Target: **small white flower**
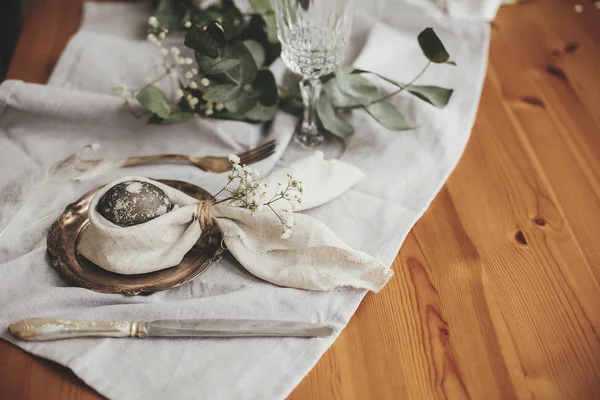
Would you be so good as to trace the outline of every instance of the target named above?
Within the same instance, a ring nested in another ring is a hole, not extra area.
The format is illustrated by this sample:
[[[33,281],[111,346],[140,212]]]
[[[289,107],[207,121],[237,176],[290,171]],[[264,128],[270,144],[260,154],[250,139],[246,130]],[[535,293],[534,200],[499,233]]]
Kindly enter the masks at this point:
[[[147,40],[151,42],[151,43],[155,43],[157,40],[157,39],[156,35],[152,34],[153,33],[147,35]]]
[[[190,106],[194,107],[199,103],[199,99],[195,97],[193,97],[189,102]]]
[[[195,81],[191,81],[193,82],[190,82],[189,87],[193,89],[197,89],[198,87],[197,83]]]
[[[205,115],[210,116],[214,114],[214,111],[212,109],[208,109],[205,111]]]
[[[198,70],[196,68],[192,68],[191,70],[192,74],[196,75],[198,74]]]
[[[187,21],[184,23],[184,27],[189,28],[192,26],[191,22],[189,21]]]
[[[167,49],[163,47],[161,47],[160,50],[160,54],[163,56],[167,56],[169,53]]]
[[[174,46],[173,45],[170,49],[171,54],[175,57],[178,57],[181,53],[180,49]]]
[[[217,103],[215,107],[215,108],[217,111],[221,111],[224,107],[224,104],[222,103]]]
[[[178,65],[179,64],[181,65],[184,64],[185,64],[185,58],[181,57],[178,57],[176,61]]]
[[[229,154],[228,157],[229,162],[233,164],[238,164],[240,161],[240,157],[234,154]]]
[[[185,74],[185,78],[187,79],[191,79],[193,78],[193,74],[189,71],[188,70]]]
[[[206,87],[207,86],[209,86],[210,82],[207,78],[202,78],[200,81],[201,84]]]
[[[166,36],[165,32],[160,32],[158,36],[161,40],[166,38]]]
[[[181,99],[184,95],[184,94],[183,90],[179,89],[177,89],[175,93],[175,96],[177,100]]]
[[[148,24],[152,26],[153,27],[157,27],[158,25],[158,21],[156,17],[154,16],[150,16],[148,20]]]
[[[193,63],[193,59],[188,57],[186,58],[185,59],[185,63],[189,65]]]

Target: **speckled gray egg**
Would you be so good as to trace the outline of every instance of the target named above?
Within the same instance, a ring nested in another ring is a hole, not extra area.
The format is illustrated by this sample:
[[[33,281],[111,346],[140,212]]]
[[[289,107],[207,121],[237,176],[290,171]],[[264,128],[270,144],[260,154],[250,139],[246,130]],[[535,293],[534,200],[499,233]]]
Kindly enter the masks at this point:
[[[109,221],[119,226],[126,227],[141,224],[163,215],[172,210],[173,204],[164,191],[152,184],[141,181],[132,180],[119,183],[106,192],[101,198],[96,208],[97,212]]]

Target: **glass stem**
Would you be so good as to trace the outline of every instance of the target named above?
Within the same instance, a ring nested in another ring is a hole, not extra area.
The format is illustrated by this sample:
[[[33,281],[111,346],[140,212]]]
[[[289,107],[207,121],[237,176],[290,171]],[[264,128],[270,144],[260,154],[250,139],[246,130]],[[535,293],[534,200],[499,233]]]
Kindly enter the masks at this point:
[[[319,99],[322,87],[322,84],[319,78],[311,78],[309,79],[303,79],[300,83],[301,94],[303,101],[304,111],[301,129],[301,133],[307,136],[316,136],[320,135],[318,130],[317,121],[317,113],[316,109]]]

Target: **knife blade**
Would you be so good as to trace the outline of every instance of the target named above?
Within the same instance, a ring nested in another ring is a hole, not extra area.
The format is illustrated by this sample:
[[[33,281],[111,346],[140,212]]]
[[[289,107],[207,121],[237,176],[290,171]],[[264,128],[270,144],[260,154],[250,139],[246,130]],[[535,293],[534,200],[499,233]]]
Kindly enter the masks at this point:
[[[31,341],[39,341],[86,337],[200,337],[218,337],[222,338],[241,337],[323,337],[331,335],[334,331],[331,327],[319,324],[300,322],[238,319],[206,319],[184,320],[166,320],[133,322],[125,321],[105,322],[60,320],[48,318],[28,318],[14,323],[9,326],[10,332],[21,339]]]

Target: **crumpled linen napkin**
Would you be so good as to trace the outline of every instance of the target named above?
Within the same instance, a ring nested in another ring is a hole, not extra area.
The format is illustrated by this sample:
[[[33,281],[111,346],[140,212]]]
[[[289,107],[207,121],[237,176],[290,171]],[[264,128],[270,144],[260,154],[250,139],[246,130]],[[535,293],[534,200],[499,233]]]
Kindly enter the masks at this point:
[[[224,237],[224,243],[241,265],[257,277],[280,286],[311,290],[331,290],[342,286],[379,291],[391,277],[392,271],[376,258],[347,246],[331,229],[316,219],[302,214],[295,214],[295,224],[292,235],[288,239],[281,238],[282,227],[279,218],[269,208],[252,214],[250,210],[217,203],[213,208],[213,216]],[[200,237],[202,231],[197,219],[198,200],[159,182],[140,177],[125,177],[109,183],[92,198],[89,210],[90,224],[83,234],[78,248],[82,255],[103,268],[119,274],[141,274],[171,267],[179,263]],[[303,182],[304,194],[300,210],[305,210],[328,202],[346,191],[364,178],[364,174],[356,166],[337,160],[325,160],[322,152],[314,153],[272,173],[266,180],[268,188],[276,189],[279,183],[286,183],[288,174]],[[164,191],[176,207],[172,211],[145,223],[128,227],[120,227],[107,220],[96,211],[96,206],[104,194],[116,185],[129,180],[144,181],[155,185]]]

